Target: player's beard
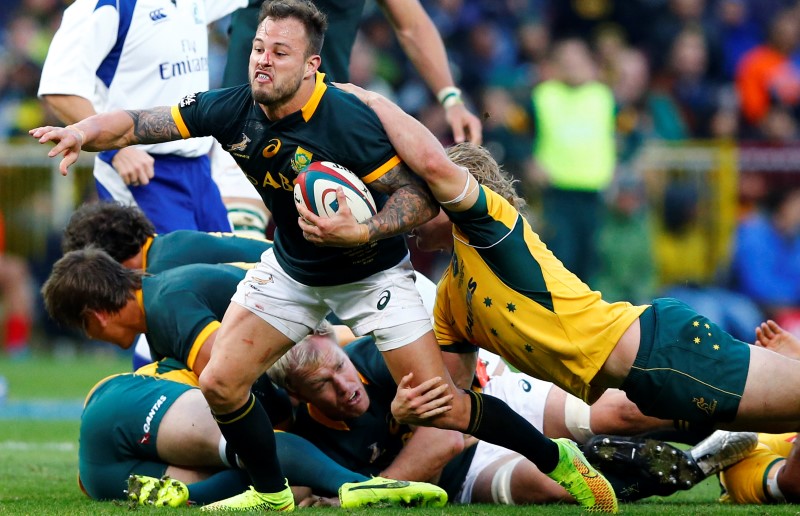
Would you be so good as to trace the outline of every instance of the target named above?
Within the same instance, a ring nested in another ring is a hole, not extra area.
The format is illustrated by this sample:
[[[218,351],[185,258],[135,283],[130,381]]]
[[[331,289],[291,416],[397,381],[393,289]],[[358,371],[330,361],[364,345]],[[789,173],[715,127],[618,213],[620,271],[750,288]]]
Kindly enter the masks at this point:
[[[256,88],[257,85],[255,75],[251,80],[251,90],[253,98],[259,104],[271,107],[277,107],[287,103],[292,99],[299,89],[303,81],[303,77],[301,74],[296,80],[288,80],[280,84],[273,82],[273,88],[269,90],[259,89]]]

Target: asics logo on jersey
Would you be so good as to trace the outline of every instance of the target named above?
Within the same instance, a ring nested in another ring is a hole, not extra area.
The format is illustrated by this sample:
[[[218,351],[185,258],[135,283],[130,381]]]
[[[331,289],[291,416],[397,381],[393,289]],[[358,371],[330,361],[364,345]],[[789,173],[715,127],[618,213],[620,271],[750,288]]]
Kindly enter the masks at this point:
[[[391,294],[389,290],[385,290],[381,292],[379,300],[376,306],[379,310],[383,310],[388,304],[391,298]]]
[[[167,14],[165,13],[163,8],[159,8],[159,9],[154,10],[149,13],[149,16],[152,21],[157,22],[163,20],[167,18]]]

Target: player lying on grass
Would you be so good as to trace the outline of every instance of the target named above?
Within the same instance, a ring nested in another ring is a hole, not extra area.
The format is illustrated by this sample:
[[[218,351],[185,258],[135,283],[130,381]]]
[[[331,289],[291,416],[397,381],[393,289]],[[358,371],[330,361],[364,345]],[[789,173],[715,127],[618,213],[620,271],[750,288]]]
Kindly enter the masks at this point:
[[[240,462],[221,434],[198,387],[197,376],[183,364],[170,358],[142,367],[138,372],[111,376],[98,382],[88,394],[81,421],[79,457],[79,483],[86,494],[97,500],[128,499],[132,506],[145,505],[178,507],[187,503],[208,504],[240,493],[248,487],[249,477],[240,467]],[[447,499],[445,492],[432,484],[408,483],[388,489],[379,486],[387,483],[347,470],[334,462],[301,436],[277,431],[278,453],[298,505],[340,505],[344,507],[357,507],[370,504],[406,505],[415,502],[419,505],[443,505]]]
[[[709,320],[675,299],[655,299],[651,305],[634,306],[627,302],[609,303],[564,267],[546,247],[517,209],[523,205],[510,182],[487,150],[468,144],[453,146],[446,153],[434,136],[422,125],[385,98],[352,85],[340,86],[357,95],[376,112],[400,157],[425,180],[442,206],[442,214],[415,230],[418,246],[452,251],[452,261],[439,283],[434,326],[440,345],[480,346],[495,352],[519,370],[552,382],[591,404],[608,388],[621,388],[645,415],[685,421],[698,426],[745,430],[788,431],[800,427],[800,362],[788,360],[769,350],[735,340]],[[403,379],[393,408],[398,419],[426,425],[426,418],[450,409],[447,397],[430,398]],[[300,206],[302,228],[324,243],[332,227]]]
[[[269,371],[272,378],[300,402],[292,431],[306,438],[339,463],[354,471],[411,480],[438,480],[453,502],[519,504],[574,502],[567,492],[517,453],[471,438],[461,443],[448,440],[418,439],[413,427],[398,423],[391,415],[391,404],[396,385],[370,338],[362,338],[340,347],[331,328],[323,324],[280,359]],[[563,400],[561,415],[546,392],[559,389],[542,388],[543,382],[519,373],[504,373],[489,380],[484,391],[505,401],[551,438],[570,435],[563,423]],[[615,490],[627,493],[626,499],[635,500],[655,494],[665,495],[690,486],[669,482],[670,478],[691,478],[694,482],[702,473],[696,463],[688,464],[681,458],[669,456],[655,469],[628,462],[625,470],[614,471]],[[597,419],[603,430],[613,432],[616,404],[605,404],[601,398],[592,411],[608,413]],[[647,420],[637,429],[621,414],[616,419],[621,428],[643,430],[653,428]],[[712,449],[705,455],[703,463],[719,461]],[[466,451],[450,459],[463,446]]]

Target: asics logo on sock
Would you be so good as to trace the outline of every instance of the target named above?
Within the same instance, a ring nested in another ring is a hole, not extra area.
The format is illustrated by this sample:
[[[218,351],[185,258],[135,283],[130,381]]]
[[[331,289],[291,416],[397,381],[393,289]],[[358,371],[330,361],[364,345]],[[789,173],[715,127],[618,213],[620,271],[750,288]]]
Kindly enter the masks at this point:
[[[404,488],[409,486],[411,484],[407,481],[394,481],[392,482],[387,482],[382,484],[378,484],[356,485],[348,488],[351,491],[365,489],[373,489],[382,488],[389,489]]]

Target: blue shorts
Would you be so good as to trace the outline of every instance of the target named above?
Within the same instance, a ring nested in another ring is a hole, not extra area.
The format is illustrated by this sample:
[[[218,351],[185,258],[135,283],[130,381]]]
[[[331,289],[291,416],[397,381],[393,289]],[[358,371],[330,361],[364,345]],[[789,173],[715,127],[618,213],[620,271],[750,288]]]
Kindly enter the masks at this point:
[[[230,232],[231,228],[219,190],[211,177],[209,156],[189,158],[172,155],[154,155],[154,177],[147,186],[129,186],[128,190],[137,204],[155,226],[157,233],[163,234],[179,229],[196,230],[206,232]],[[113,195],[111,189],[96,181],[98,196],[104,200],[117,200],[128,203],[130,199],[123,199]],[[100,160],[110,165],[114,152],[104,152],[99,155]]]

